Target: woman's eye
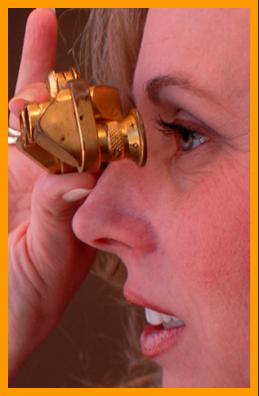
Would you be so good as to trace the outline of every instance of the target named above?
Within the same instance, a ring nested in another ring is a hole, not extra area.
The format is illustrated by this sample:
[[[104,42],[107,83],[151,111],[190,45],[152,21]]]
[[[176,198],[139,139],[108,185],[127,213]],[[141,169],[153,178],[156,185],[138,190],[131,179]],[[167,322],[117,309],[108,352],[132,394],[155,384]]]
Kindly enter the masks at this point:
[[[166,122],[160,118],[157,121],[158,129],[166,136],[175,135],[179,151],[189,151],[195,149],[209,140],[208,137],[193,129],[189,127],[184,126],[177,122]]]

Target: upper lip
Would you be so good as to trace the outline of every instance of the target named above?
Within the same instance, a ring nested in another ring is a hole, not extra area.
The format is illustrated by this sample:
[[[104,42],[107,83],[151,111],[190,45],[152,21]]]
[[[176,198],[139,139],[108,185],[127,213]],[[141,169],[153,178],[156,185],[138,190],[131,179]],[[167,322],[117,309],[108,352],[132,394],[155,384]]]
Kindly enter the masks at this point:
[[[123,292],[125,299],[130,303],[135,305],[142,306],[145,308],[149,308],[158,312],[172,316],[176,316],[174,313],[166,311],[164,308],[157,306],[157,305],[150,302],[143,297],[133,292],[126,289],[124,289]]]

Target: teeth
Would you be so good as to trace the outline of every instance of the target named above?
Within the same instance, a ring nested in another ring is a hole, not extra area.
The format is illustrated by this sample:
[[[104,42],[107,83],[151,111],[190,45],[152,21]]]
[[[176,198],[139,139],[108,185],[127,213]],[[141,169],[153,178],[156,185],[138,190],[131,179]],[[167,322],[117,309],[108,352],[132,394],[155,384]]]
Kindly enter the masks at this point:
[[[152,325],[158,325],[163,324],[164,328],[175,328],[179,327],[184,326],[184,322],[180,319],[174,316],[166,315],[168,314],[163,314],[151,309],[147,308],[145,308],[145,316],[148,323]]]
[[[171,321],[172,317],[172,316],[164,314],[162,314],[162,319],[164,323],[169,323]]]
[[[178,318],[174,316],[172,316],[170,321],[166,323],[163,323],[164,327],[164,328],[168,328],[172,327],[174,328],[181,327],[185,325],[183,321]]]
[[[161,325],[159,324],[163,323],[162,314],[161,314],[158,312],[148,308],[145,308],[145,314],[147,322],[153,325]]]

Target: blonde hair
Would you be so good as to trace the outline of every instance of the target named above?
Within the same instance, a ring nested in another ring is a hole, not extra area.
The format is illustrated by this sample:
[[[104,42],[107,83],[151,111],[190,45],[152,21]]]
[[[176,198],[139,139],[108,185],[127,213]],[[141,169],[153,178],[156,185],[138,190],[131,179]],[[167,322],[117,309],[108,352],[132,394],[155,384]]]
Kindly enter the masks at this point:
[[[79,63],[85,77],[93,84],[104,84],[113,86],[119,89],[123,103],[124,110],[127,111],[129,107],[134,106],[131,93],[134,73],[139,51],[148,9],[123,9],[92,9],[89,14],[87,23],[85,27],[79,53]]]
[[[86,9],[87,22],[81,35],[80,46],[76,61],[84,78],[91,84],[111,85],[117,88],[120,92],[123,108],[125,112],[134,105],[132,97],[132,89],[133,79],[148,9],[121,8],[123,9]],[[124,304],[127,311],[125,327],[126,343],[123,347],[123,353],[120,354],[122,358],[127,360],[127,369],[118,383],[111,385],[115,387],[161,387],[161,370],[157,365],[143,357],[139,350],[138,341],[140,333],[140,328],[143,328],[143,312],[141,317],[139,309],[121,301],[115,303]],[[125,281],[126,275],[125,267],[117,257],[99,251],[92,273],[107,280],[115,287],[121,287]],[[99,384],[92,384],[86,379],[82,383],[86,386],[102,386]]]

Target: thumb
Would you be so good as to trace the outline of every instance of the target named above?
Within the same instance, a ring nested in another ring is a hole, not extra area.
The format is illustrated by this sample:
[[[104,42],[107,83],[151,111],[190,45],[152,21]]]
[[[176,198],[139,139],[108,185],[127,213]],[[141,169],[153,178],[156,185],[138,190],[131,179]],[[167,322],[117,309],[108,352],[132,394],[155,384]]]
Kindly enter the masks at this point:
[[[97,179],[96,175],[84,173],[74,173],[58,175],[49,174],[43,173],[35,184],[32,195],[32,216],[31,221],[34,221],[36,216],[41,218],[44,223],[46,220],[64,224],[70,219],[74,212],[95,186]]]
[[[72,229],[72,219],[77,209],[87,197],[96,183],[96,176],[91,174],[82,173],[73,174],[57,175],[43,174],[36,183],[32,195],[30,224],[29,229],[28,242],[32,250],[31,254],[35,254],[38,262],[46,262],[46,253],[50,257],[58,257],[63,266],[64,261],[69,261],[69,257],[74,257],[83,245],[74,235]]]

